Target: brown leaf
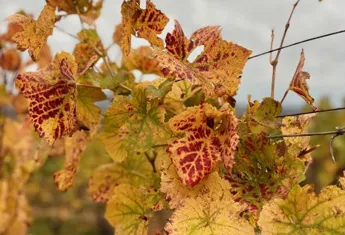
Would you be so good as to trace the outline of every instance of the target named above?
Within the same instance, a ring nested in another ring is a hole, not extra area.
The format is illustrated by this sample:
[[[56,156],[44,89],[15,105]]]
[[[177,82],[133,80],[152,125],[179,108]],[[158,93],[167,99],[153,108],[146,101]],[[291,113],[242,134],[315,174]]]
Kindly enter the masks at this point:
[[[300,59],[295,72],[289,87],[289,89],[293,91],[299,95],[301,97],[312,107],[314,111],[318,109],[313,105],[314,99],[309,93],[309,88],[307,84],[306,79],[310,79],[310,75],[308,72],[302,71],[302,70],[304,66],[305,59],[304,55],[304,51],[302,49]]]

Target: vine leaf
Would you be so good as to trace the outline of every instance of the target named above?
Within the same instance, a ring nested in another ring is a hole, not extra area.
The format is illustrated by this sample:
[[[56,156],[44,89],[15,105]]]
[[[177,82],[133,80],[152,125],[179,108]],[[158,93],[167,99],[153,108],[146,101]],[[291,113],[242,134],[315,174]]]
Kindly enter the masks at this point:
[[[89,29],[84,29],[78,33],[78,37],[80,41],[75,47],[73,53],[73,54],[78,65],[78,73],[80,73],[91,66],[96,63],[99,57],[103,55],[105,50],[101,41],[96,31],[97,30]],[[92,61],[91,65],[89,62],[93,56],[97,58],[93,60]]]
[[[100,123],[101,113],[101,109],[96,104],[95,106],[95,102],[105,100],[106,96],[103,92],[101,88],[93,87],[86,87],[78,86],[77,89],[77,105],[76,103],[77,114],[78,120],[79,120],[88,127],[91,128],[98,125]]]
[[[237,120],[235,116],[229,111],[229,107],[225,107],[220,111],[209,104],[205,103],[198,106],[188,108],[183,112],[170,119],[169,122],[170,129],[176,134],[186,134],[186,136],[173,142],[168,146],[167,151],[169,153],[176,170],[184,185],[197,185],[202,179],[213,171],[217,163],[222,160],[227,168],[231,169],[233,162],[234,153],[238,142],[238,138],[236,130]]]
[[[173,188],[175,187],[169,189],[172,197],[176,196],[174,200],[182,199],[164,229],[171,235],[196,234],[254,234],[254,228],[250,225],[248,221],[240,217],[242,207],[234,201],[231,197],[229,189],[229,185],[226,181],[221,179],[217,173],[212,173],[204,182],[206,183],[196,187],[198,188],[181,189],[185,186],[178,187],[177,195],[174,195]]]
[[[171,164],[170,158],[165,158],[162,165],[161,182],[160,191],[165,194],[166,199],[168,202],[171,209],[175,209],[182,204],[183,204],[186,199],[191,198],[195,198],[202,195],[207,193],[207,194],[219,197],[225,192],[230,190],[229,183],[221,178],[217,172],[213,172],[206,177],[198,184],[194,186],[185,186],[180,180],[175,169]]]
[[[96,1],[94,0],[47,0],[48,3],[58,9],[58,11],[62,11],[65,12],[70,15],[73,14],[78,14],[78,12],[80,16],[82,21],[90,25],[93,25],[95,20],[99,17],[101,8],[102,8],[103,4],[103,0]]]
[[[160,10],[156,9],[154,4],[149,0],[146,1],[146,9],[141,9],[140,5],[138,0],[131,0],[123,2],[121,10],[122,16],[122,30],[123,34],[121,42],[122,53],[126,56],[129,54],[131,45],[131,34],[144,39],[148,40],[150,44],[158,47],[162,49],[164,45],[163,40],[158,37],[157,38],[157,34],[161,34],[169,20]]]
[[[133,156],[129,156],[127,159],[120,163],[111,163],[103,165],[97,168],[93,171],[92,175],[89,180],[89,184],[88,191],[91,199],[97,202],[101,202],[106,203],[110,199],[114,192],[114,187],[121,184],[128,184],[138,188],[141,185],[145,185],[150,183],[148,179],[152,172],[152,167],[146,159],[142,157]]]
[[[241,76],[243,68],[251,52],[251,51],[233,43],[223,40],[220,35],[220,28],[217,26],[208,26],[200,29],[193,33],[189,41],[185,36],[179,23],[175,20],[175,28],[172,34],[167,34],[166,41],[166,52],[156,47],[154,53],[165,77],[175,80],[188,79],[194,84],[198,84],[202,85],[203,90],[207,97],[217,97],[228,96],[232,97],[236,94],[240,81],[239,77]],[[203,50],[191,64],[187,59],[189,55],[196,47],[201,45],[205,46]]]
[[[10,24],[16,24],[21,26],[24,29],[14,34],[12,38],[17,44],[17,48],[21,51],[29,50],[29,53],[33,61],[39,60],[40,51],[46,43],[48,37],[52,34],[55,23],[55,7],[48,4],[46,4],[40,15],[36,21],[27,16],[20,14],[15,14],[7,18]]]
[[[264,98],[261,103],[256,100],[253,102],[250,101],[250,95],[248,98],[248,109],[245,114],[245,118],[248,124],[251,133],[258,134],[262,132],[266,132],[273,129],[279,128],[280,124],[275,118],[281,113],[282,109],[281,103],[269,97]]]
[[[130,155],[140,155],[149,150],[156,145],[165,144],[170,137],[170,133],[165,126],[164,122],[165,112],[164,108],[160,106],[156,107],[148,105],[145,100],[146,100],[144,90],[134,89],[133,92],[133,99],[122,96],[115,96],[114,101],[113,102],[104,115],[105,117],[103,121],[104,126],[101,135],[101,137],[107,151],[114,161],[120,162],[127,158]]]
[[[344,225],[345,217],[345,207],[344,203],[345,197],[345,192],[335,186],[327,186],[317,196],[314,192],[314,188],[309,185],[303,187],[296,185],[290,192],[286,199],[274,199],[263,207],[258,223],[261,228],[262,234],[336,234],[345,234],[345,229]]]
[[[306,79],[310,79],[310,75],[308,72],[302,71],[302,70],[304,66],[305,59],[304,52],[303,49],[300,56],[300,60],[298,64],[295,72],[289,87],[289,89],[295,92],[296,93],[306,101],[313,109],[313,110],[317,110],[317,108],[313,105],[314,99],[309,93],[309,88],[307,84]]]
[[[21,93],[30,101],[29,110],[30,119],[37,133],[46,140],[49,144],[53,144],[55,140],[64,136],[70,136],[79,128],[76,111],[76,87],[75,78],[77,71],[77,65],[74,60],[73,56],[65,52],[61,52],[56,55],[52,63],[48,66],[36,72],[26,72],[18,75],[16,81],[16,85]]]
[[[109,222],[110,224],[114,226],[118,234],[129,235],[138,235],[147,234],[148,224],[151,217],[150,208],[154,205],[153,194],[147,189],[140,188],[136,187],[126,184],[122,184],[116,187],[115,187],[113,191],[114,195],[108,202],[106,210],[105,217]]]
[[[65,159],[64,168],[54,173],[54,182],[56,183],[57,187],[61,191],[67,191],[72,185],[79,166],[80,161],[82,154],[86,148],[88,141],[88,134],[84,131],[76,131],[72,137],[65,137],[65,148],[66,154]]]
[[[285,117],[282,121],[282,125],[281,130],[283,135],[294,134],[303,134],[307,133],[309,127],[313,117],[317,114],[313,113],[312,114],[302,115],[301,115],[297,117]],[[309,147],[310,136],[305,136],[303,137],[294,137],[284,138],[284,142],[285,142],[288,148],[290,155],[295,156],[300,156],[301,153],[306,150],[309,149],[310,145]],[[304,156],[305,159],[307,159],[307,156]]]
[[[0,67],[4,69],[5,70],[11,71],[13,72],[18,71],[21,65],[21,58],[19,52],[14,48],[3,51],[2,54],[0,56]]]
[[[162,75],[161,70],[159,66],[157,61],[155,60],[153,55],[153,51],[150,47],[146,46],[142,46],[136,49],[131,49],[130,54],[129,52],[128,56],[122,58],[122,62],[123,66],[129,70],[135,70],[135,69],[139,70],[144,74],[156,74],[160,76]]]

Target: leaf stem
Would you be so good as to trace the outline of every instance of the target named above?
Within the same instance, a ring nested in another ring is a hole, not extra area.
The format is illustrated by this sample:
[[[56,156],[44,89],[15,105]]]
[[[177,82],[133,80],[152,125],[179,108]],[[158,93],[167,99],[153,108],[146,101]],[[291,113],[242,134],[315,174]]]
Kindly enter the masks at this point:
[[[59,26],[55,26],[55,28],[64,33],[67,35],[68,35],[73,38],[77,40],[79,40],[78,37],[66,31],[60,27]]]

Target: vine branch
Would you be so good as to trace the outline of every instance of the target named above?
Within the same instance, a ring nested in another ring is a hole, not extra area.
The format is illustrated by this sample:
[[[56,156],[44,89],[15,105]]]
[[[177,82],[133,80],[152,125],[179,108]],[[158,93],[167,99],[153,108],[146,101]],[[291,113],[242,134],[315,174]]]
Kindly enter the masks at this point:
[[[279,58],[281,51],[281,49],[279,49],[273,61],[272,61],[270,57],[270,63],[272,66],[272,71],[271,90],[271,98],[274,98],[275,89],[276,71]],[[285,28],[280,44],[280,48],[283,46],[288,30],[290,26],[290,22],[294,12],[300,0],[296,0],[298,1],[294,4],[289,16],[288,20],[285,26]],[[274,36],[274,32],[272,29],[271,40],[271,50],[272,48]]]

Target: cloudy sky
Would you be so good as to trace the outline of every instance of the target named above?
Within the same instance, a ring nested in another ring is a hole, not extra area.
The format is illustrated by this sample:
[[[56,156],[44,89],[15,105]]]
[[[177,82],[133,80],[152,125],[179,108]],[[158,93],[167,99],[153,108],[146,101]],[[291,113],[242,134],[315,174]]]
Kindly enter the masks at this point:
[[[162,36],[173,29],[173,19],[177,19],[181,24],[187,36],[200,27],[211,25],[218,25],[222,27],[223,38],[234,42],[252,50],[254,55],[269,49],[271,28],[275,30],[276,34],[275,47],[278,46],[285,24],[294,2],[290,0],[211,0],[153,0],[158,9],[162,10],[170,19],[168,26]],[[332,97],[334,105],[342,105],[345,94],[345,33],[324,39],[314,41],[291,48],[282,51],[277,71],[276,98],[280,99],[288,86],[298,63],[301,49],[304,48],[306,60],[304,70],[311,74],[311,78],[308,82],[311,94],[317,102],[321,96],[327,95]],[[325,0],[321,3],[317,0],[301,0],[294,14],[285,44],[289,44],[298,41],[323,34],[345,29],[345,0]],[[248,94],[252,94],[254,99],[260,99],[270,95],[271,68],[268,55],[248,61],[243,73],[242,82],[237,98],[238,103],[245,103]],[[97,27],[105,45],[109,45],[115,24],[120,23],[120,12],[121,0],[105,0],[102,15],[97,22]],[[0,0],[0,20],[20,9],[24,9],[28,12],[32,12],[37,16],[45,4],[45,0]],[[72,51],[76,40],[69,36],[55,29],[53,36],[48,39],[54,53],[63,50]],[[80,25],[76,16],[72,16],[67,19],[59,22],[58,26],[75,35],[80,29]],[[289,93],[285,101],[285,105],[300,105],[305,102],[295,94]],[[112,58],[119,58],[119,49],[114,47],[111,54]],[[134,47],[142,44],[144,40],[135,40]],[[0,26],[1,32],[6,24],[2,22]]]

